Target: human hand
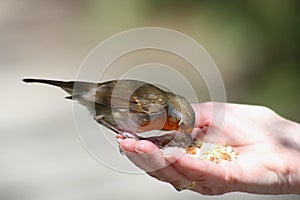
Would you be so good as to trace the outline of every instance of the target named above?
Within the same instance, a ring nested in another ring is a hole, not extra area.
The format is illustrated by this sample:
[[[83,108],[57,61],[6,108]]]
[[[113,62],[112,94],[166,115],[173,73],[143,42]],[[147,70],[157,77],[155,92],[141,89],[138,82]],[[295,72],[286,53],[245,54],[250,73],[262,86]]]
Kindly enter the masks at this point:
[[[246,192],[260,194],[275,194],[300,193],[300,125],[287,120],[279,116],[269,109],[259,106],[254,106],[218,103],[203,103],[194,106],[196,114],[196,123],[194,131],[195,136],[203,141],[213,143],[232,146],[235,151],[239,152],[239,156],[237,161],[229,161],[223,160],[218,164],[197,158],[184,154],[176,148],[168,148],[164,150],[159,150],[157,146],[150,142],[145,140],[138,141],[131,139],[125,139],[120,142],[120,147],[131,161],[150,175],[162,181],[170,183],[176,187],[185,188],[195,181],[196,185],[189,189],[193,191],[208,195],[217,195],[235,191]]]

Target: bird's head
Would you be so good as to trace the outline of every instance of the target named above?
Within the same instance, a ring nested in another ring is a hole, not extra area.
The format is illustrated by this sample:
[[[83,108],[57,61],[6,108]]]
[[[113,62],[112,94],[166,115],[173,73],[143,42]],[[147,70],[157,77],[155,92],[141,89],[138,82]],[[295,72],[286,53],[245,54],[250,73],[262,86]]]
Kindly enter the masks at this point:
[[[179,95],[176,95],[172,93],[168,93],[168,97],[167,114],[167,120],[164,128],[167,130],[176,130],[183,133],[190,134],[193,130],[195,122],[195,113],[193,108],[189,102],[183,97]]]

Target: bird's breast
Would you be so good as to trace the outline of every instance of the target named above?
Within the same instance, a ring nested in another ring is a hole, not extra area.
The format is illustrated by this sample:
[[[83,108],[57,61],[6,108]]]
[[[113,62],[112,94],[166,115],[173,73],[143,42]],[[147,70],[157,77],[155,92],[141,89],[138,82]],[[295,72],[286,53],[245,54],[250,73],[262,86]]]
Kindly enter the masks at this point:
[[[139,133],[148,131],[153,130],[160,130],[164,129],[165,123],[167,119],[166,113],[163,112],[158,114],[153,114],[141,113],[131,112],[126,109],[120,109],[112,112],[112,116],[114,120],[117,127],[121,130],[132,133]]]

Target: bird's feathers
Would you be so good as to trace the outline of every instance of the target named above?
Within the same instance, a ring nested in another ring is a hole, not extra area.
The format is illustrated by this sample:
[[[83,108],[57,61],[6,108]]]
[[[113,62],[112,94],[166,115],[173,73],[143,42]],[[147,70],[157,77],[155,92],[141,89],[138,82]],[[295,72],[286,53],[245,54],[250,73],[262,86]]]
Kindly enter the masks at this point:
[[[60,81],[54,80],[36,79],[27,79],[23,79],[24,82],[31,83],[35,82],[47,84],[57,86],[61,88],[71,95],[65,98],[70,99],[77,100],[83,104],[83,101],[89,103],[93,103],[112,108],[128,109],[131,112],[152,114],[156,114],[164,111],[167,104],[167,97],[164,91],[157,87],[153,85],[146,83],[142,81],[133,80],[114,80],[101,83],[97,84],[97,83],[78,81]],[[144,93],[151,87],[151,93]]]

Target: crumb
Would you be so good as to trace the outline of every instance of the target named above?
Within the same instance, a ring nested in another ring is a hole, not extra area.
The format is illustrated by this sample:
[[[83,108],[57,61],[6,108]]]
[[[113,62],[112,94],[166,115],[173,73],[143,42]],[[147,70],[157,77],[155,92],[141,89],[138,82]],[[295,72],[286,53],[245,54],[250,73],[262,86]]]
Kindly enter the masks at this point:
[[[199,146],[200,143],[195,144],[190,147],[186,149],[186,153],[195,157],[213,162],[218,164],[219,162],[220,164],[221,160],[232,161],[236,161],[238,157],[239,153],[235,151],[234,151],[232,147],[228,145],[214,145],[206,143],[202,143]]]

